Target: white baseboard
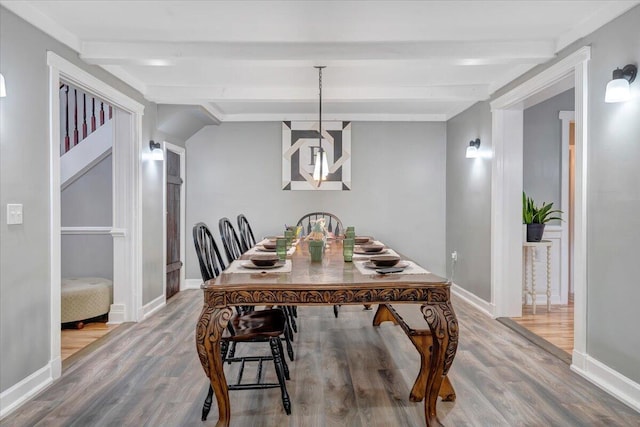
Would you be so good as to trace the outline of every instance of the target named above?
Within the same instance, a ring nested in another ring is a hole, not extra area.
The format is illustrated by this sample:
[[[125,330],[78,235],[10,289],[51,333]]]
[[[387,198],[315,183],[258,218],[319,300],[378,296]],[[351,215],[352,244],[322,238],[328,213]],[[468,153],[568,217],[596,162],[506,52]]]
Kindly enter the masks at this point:
[[[185,279],[185,284],[183,289],[200,289],[203,282],[201,279]]]
[[[109,317],[108,324],[119,324],[125,322],[126,317],[125,316],[125,312],[126,308],[124,304],[111,304],[109,313]]]
[[[637,383],[590,356],[576,351],[573,351],[573,357],[572,370],[613,396],[640,413],[640,384]]]
[[[488,316],[494,319],[495,306],[491,303],[484,300],[480,298],[474,294],[459,286],[455,284],[452,284],[451,290],[453,294],[460,298],[464,300]]]
[[[51,384],[53,380],[51,362],[11,387],[0,394],[0,420],[16,409],[32,397]]]
[[[563,302],[560,295],[552,295],[551,298],[551,304],[554,305],[567,305],[568,301]],[[536,305],[539,306],[543,305],[546,306],[547,299],[545,294],[537,294],[536,297]],[[527,295],[526,302],[527,300],[527,305],[531,305],[531,297]]]
[[[160,296],[148,303],[142,307],[143,315],[143,320],[149,317],[162,308],[166,305],[166,300],[164,295],[160,295]]]
[[[62,359],[60,355],[58,355],[53,359],[52,359],[50,363],[51,371],[51,375],[53,380],[60,378],[62,374]]]

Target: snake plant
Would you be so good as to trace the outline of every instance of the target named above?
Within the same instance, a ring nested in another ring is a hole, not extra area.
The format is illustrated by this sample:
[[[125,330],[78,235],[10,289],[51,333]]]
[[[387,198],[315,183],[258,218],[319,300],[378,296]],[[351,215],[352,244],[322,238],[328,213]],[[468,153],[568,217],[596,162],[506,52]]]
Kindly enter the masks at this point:
[[[543,202],[542,206],[538,207],[537,208],[532,198],[526,196],[525,192],[523,192],[523,223],[526,224],[536,224],[534,223],[544,224],[553,220],[558,220],[562,221],[562,219],[558,214],[564,213],[560,210],[553,210],[553,202],[549,203]]]

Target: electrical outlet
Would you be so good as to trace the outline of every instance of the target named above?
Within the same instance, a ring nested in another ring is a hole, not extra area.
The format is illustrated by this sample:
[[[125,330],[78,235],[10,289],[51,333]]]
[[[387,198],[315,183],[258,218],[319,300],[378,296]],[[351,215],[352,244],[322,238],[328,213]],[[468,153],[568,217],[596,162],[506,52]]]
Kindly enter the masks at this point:
[[[23,204],[7,204],[7,225],[19,224],[23,224]]]
[[[451,254],[451,257],[452,261],[457,261],[458,257],[457,251],[453,251]]]

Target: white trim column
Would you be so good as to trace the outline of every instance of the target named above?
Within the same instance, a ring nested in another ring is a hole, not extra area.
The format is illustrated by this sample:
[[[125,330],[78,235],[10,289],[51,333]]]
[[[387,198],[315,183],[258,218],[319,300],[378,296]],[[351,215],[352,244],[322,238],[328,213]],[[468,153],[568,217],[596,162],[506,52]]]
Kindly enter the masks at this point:
[[[51,356],[50,363],[53,380],[61,375],[60,307],[61,303],[61,252],[60,159],[60,133],[59,82],[63,80],[88,93],[92,93],[115,106],[113,113],[128,117],[119,120],[129,128],[121,130],[122,140],[114,142],[114,209],[114,221],[111,233],[114,239],[114,291],[119,286],[125,287],[117,292],[127,294],[122,305],[116,308],[114,317],[121,321],[138,321],[137,314],[141,305],[142,282],[141,217],[140,188],[141,184],[140,165],[140,149],[141,145],[143,105],[53,52],[47,51],[47,64],[49,68],[49,117],[50,195],[50,247],[51,321],[50,328]],[[125,253],[129,257],[125,260],[121,259]],[[119,258],[117,266],[115,258]]]
[[[586,257],[587,173],[587,148],[588,62],[591,56],[591,49],[587,46],[574,52],[492,102],[494,163],[492,181],[492,298],[496,305],[496,316],[514,316],[515,307],[521,304],[520,292],[512,292],[511,288],[520,289],[522,281],[522,263],[515,260],[515,253],[521,258],[521,249],[516,252],[516,246],[522,246],[522,232],[513,230],[514,221],[521,222],[522,196],[522,146],[523,142],[522,115],[524,101],[573,75],[575,80],[576,160],[576,198],[574,267],[575,265],[574,362],[585,358],[576,356],[576,351],[586,353],[587,261]],[[520,164],[511,157],[520,154]],[[517,110],[520,116],[510,113]]]

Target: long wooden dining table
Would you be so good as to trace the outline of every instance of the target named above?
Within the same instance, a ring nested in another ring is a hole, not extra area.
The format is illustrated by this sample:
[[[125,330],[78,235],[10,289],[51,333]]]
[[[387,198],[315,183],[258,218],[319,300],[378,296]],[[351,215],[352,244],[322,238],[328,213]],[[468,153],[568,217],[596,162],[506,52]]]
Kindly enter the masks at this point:
[[[232,306],[245,305],[289,305],[304,306],[391,303],[409,303],[418,304],[433,337],[425,393],[425,412],[426,426],[439,426],[436,404],[441,385],[454,359],[458,343],[458,323],[450,300],[450,284],[444,279],[433,274],[379,274],[372,270],[371,274],[361,274],[352,262],[344,262],[341,240],[332,241],[326,250],[322,262],[311,262],[306,242],[299,244],[291,259],[292,267],[291,272],[281,273],[274,271],[247,270],[247,273],[222,273],[218,278],[203,283],[204,305],[196,327],[196,347],[202,365],[216,396],[219,417],[216,427],[228,427],[231,419],[231,408],[221,353],[221,338],[232,315]],[[429,349],[425,349],[425,354],[429,354]]]

